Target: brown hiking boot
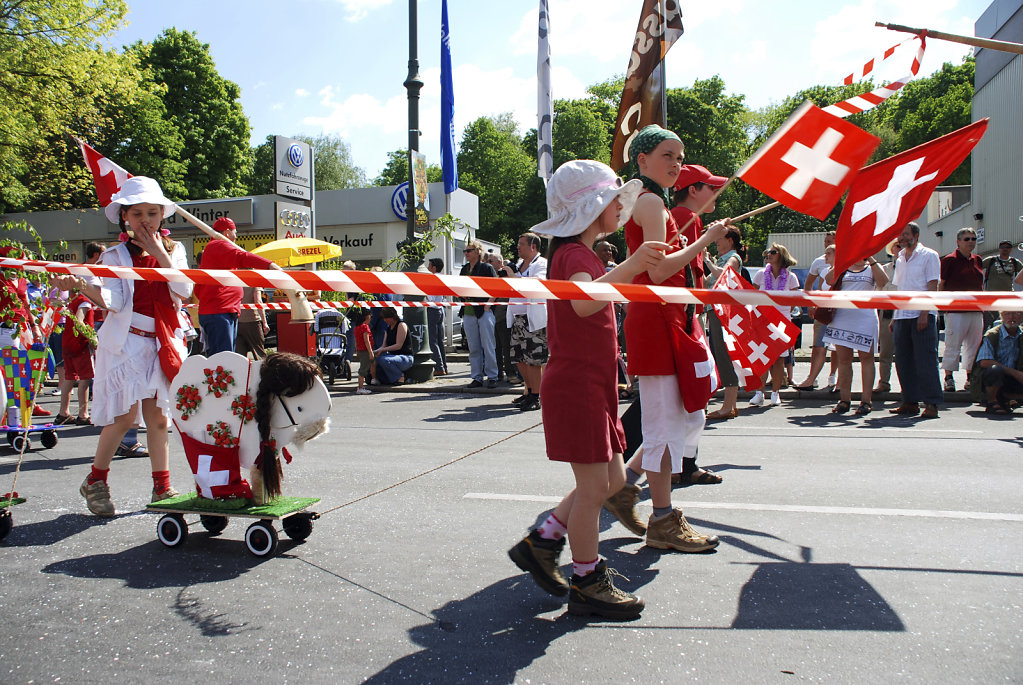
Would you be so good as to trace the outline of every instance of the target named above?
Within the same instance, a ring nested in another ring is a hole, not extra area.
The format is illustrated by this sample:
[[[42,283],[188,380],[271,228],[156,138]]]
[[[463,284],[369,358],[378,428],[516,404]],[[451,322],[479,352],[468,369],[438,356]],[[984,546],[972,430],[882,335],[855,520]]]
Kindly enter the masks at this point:
[[[568,603],[568,612],[575,615],[596,615],[613,619],[631,619],[639,617],[645,606],[644,601],[635,595],[624,591],[616,587],[613,582],[613,577],[626,578],[615,570],[607,567],[602,559],[593,572],[583,577],[573,575]]]
[[[115,514],[115,508],[111,501],[109,488],[107,483],[103,481],[97,481],[90,483],[87,477],[80,487],[80,493],[86,500],[88,509],[95,515],[101,517],[113,517]]]
[[[637,513],[636,506],[641,490],[637,485],[626,483],[617,493],[605,500],[603,507],[615,516],[629,531],[638,536],[645,535],[647,527]]]
[[[559,568],[559,556],[565,545],[565,538],[550,540],[542,538],[535,528],[522,540],[508,552],[510,558],[522,570],[528,572],[539,586],[552,595],[563,596],[569,592],[569,586]]]
[[[646,537],[646,545],[659,549],[671,549],[688,553],[695,553],[707,551],[715,548],[720,542],[716,535],[704,535],[695,531],[688,523],[680,509],[675,508],[667,514],[658,518],[652,515],[649,520]]]

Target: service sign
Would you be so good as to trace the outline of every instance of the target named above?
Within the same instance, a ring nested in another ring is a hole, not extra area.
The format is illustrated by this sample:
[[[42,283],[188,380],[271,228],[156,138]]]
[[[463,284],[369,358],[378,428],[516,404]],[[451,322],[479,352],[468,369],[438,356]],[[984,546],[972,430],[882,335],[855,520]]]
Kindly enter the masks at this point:
[[[282,202],[275,202],[275,214],[276,236],[278,240],[303,237],[312,237],[312,213],[309,207],[301,204]]]
[[[274,177],[276,194],[297,199],[306,200],[312,200],[312,151],[310,145],[301,141],[281,136],[274,136],[274,156],[275,162]]]

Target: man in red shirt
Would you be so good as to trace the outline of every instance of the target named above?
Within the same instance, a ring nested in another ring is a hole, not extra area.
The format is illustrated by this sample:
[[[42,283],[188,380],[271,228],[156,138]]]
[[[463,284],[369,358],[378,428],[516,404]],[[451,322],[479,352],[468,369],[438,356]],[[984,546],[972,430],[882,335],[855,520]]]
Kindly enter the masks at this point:
[[[968,378],[977,355],[984,333],[983,316],[982,312],[945,312],[945,347],[941,365],[944,370],[944,390],[950,392],[956,390],[953,374],[959,368],[960,354],[962,358],[962,364]],[[970,227],[963,227],[957,233],[957,249],[941,259],[939,291],[983,291],[984,273],[981,257],[973,253],[977,243],[976,231]],[[968,389],[968,380],[964,388]]]
[[[234,351],[235,342],[243,292],[242,288],[217,285],[196,285],[195,293],[199,301],[199,321],[204,338],[206,357],[222,351]],[[269,260],[246,251],[235,244],[237,233],[235,224],[231,218],[220,218],[211,227],[227,239],[211,240],[202,253],[200,269],[280,269],[277,265]]]

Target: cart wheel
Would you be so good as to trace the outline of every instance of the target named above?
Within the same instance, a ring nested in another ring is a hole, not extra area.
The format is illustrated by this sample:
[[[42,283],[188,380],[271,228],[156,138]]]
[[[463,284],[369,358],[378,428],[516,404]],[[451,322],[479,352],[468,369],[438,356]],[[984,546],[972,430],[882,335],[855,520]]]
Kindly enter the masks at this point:
[[[335,363],[332,362],[328,364],[329,369],[328,376],[328,385],[332,386],[334,385],[337,373],[337,368]]]
[[[31,443],[26,434],[18,433],[11,439],[11,445],[15,451],[20,452],[31,449]]]
[[[51,449],[57,445],[58,439],[56,432],[52,430],[42,431],[40,438],[42,446],[47,449]]]
[[[245,538],[246,545],[249,551],[254,555],[258,557],[266,557],[275,553],[278,545],[278,536],[276,531],[269,521],[260,520],[252,524],[247,528]]]
[[[17,434],[16,432],[9,431],[6,435],[8,443],[12,448],[14,445],[14,440]]]
[[[212,535],[218,535],[226,529],[229,520],[228,517],[223,516],[205,515],[200,515],[200,524]]]
[[[177,547],[182,545],[187,538],[188,530],[183,515],[175,513],[173,514],[167,514],[161,517],[158,523],[157,530],[158,538],[165,546],[172,547]]]
[[[284,531],[286,535],[293,540],[301,542],[308,538],[313,529],[312,516],[307,513],[297,513],[283,520],[282,525]]]
[[[0,513],[0,540],[3,540],[12,529],[13,527],[13,518],[9,508],[1,512]]]

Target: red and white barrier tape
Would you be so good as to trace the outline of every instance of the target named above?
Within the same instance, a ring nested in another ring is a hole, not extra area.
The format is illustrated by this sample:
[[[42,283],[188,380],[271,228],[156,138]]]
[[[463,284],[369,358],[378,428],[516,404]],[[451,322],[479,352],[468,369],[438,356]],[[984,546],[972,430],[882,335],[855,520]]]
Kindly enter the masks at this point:
[[[311,309],[315,310],[334,309],[344,309],[352,307],[382,308],[389,307],[399,308],[460,307],[467,303],[460,301],[455,302],[443,301],[436,302],[430,301],[348,300],[340,301],[332,301],[312,300],[308,302]],[[242,304],[241,308],[245,310],[255,310],[259,309],[279,311],[286,311],[291,310],[291,304],[287,302],[272,302],[260,304],[250,303]],[[546,302],[519,302],[515,305],[542,305]],[[186,304],[184,308],[198,308],[198,304]],[[499,306],[509,304],[505,302],[498,302]]]
[[[1023,293],[995,292],[899,292],[895,291],[839,292],[699,290],[675,287],[516,278],[479,278],[422,273],[348,271],[303,271],[213,270],[118,267],[7,259],[0,259],[0,268],[99,277],[228,286],[415,295],[433,295],[463,298],[483,297],[689,304],[734,304],[754,306],[806,306],[839,308],[968,311],[1023,310]]]
[[[856,96],[824,108],[825,112],[841,118],[871,109],[893,95],[918,74],[926,47],[926,41],[925,34],[921,34],[890,48],[885,53],[881,61],[887,60],[899,46],[912,40],[920,40],[920,45],[911,65],[909,75],[891,82],[868,93]],[[863,66],[862,77],[866,76],[873,71],[875,60],[871,60]],[[844,79],[844,85],[852,84],[855,75],[851,74]]]

